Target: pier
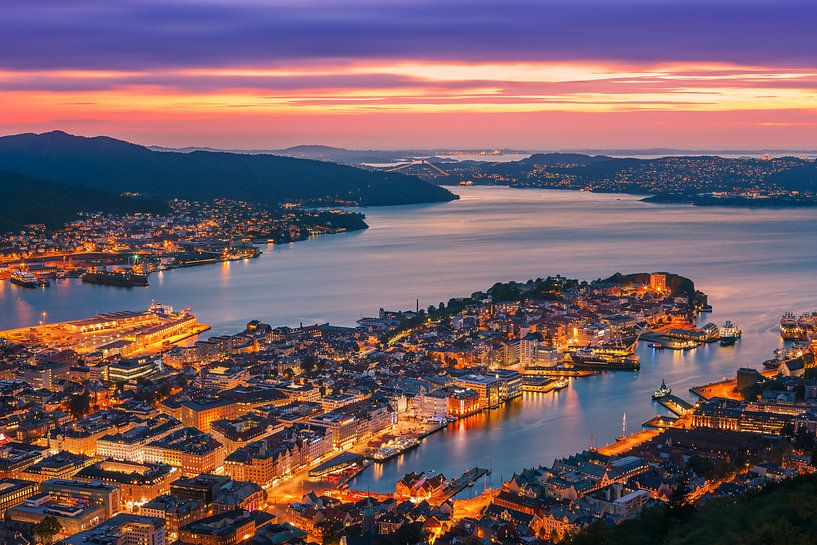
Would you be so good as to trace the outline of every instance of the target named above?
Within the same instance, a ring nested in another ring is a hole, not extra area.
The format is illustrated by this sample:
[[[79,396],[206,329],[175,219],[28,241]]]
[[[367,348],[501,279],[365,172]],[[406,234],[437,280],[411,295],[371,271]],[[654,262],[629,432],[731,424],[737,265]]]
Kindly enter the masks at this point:
[[[663,416],[655,416],[646,422],[642,424],[642,428],[649,429],[653,429],[662,430],[667,429],[674,426],[679,420],[679,419],[675,417]]]
[[[693,405],[682,399],[674,395],[669,395],[655,400],[678,416],[682,416],[692,409]]]
[[[560,377],[585,377],[599,374],[599,372],[591,369],[583,369],[559,367],[546,367],[532,366],[525,369],[523,374],[527,376]]]
[[[435,502],[440,504],[455,496],[468,487],[473,485],[481,478],[491,474],[491,470],[485,468],[475,467],[466,471],[459,477],[453,480],[442,490],[438,496],[434,498]]]

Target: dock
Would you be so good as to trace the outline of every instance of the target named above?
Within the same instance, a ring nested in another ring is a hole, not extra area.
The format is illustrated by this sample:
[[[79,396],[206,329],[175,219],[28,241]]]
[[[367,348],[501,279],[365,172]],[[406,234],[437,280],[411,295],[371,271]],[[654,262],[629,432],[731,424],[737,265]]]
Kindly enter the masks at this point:
[[[459,477],[451,481],[435,499],[440,504],[455,496],[468,487],[473,485],[481,478],[491,474],[491,470],[485,468],[475,467],[466,471]]]
[[[528,376],[557,377],[585,377],[599,374],[599,372],[591,369],[583,369],[559,367],[548,367],[532,366],[525,369],[523,375]]]
[[[348,468],[356,464],[361,464],[363,460],[362,456],[358,454],[347,452],[343,452],[308,471],[308,475],[312,478],[317,478],[325,476],[331,473],[338,472]]]
[[[675,417],[663,416],[655,416],[646,422],[642,424],[642,428],[662,430],[667,429],[674,426],[679,420],[679,419]]]
[[[655,400],[678,416],[682,416],[692,409],[693,405],[682,399],[674,395],[669,395]]]

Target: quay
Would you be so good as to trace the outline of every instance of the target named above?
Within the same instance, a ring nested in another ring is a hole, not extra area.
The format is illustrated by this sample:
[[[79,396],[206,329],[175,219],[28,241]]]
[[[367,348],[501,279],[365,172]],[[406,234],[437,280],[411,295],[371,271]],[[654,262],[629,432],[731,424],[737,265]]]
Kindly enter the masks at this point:
[[[309,470],[308,475],[311,478],[317,478],[324,477],[333,473],[340,472],[357,464],[362,465],[363,457],[358,454],[347,452],[342,452],[336,456],[317,466]]]
[[[659,430],[653,429],[647,429],[619,439],[615,442],[598,449],[599,453],[612,456],[621,454],[630,450],[641,444],[650,440],[659,434]]]
[[[739,400],[743,399],[740,393],[736,391],[737,379],[733,378],[714,382],[699,386],[689,388],[689,392],[703,400],[708,401],[716,397]],[[760,374],[767,378],[775,376],[778,373],[776,369],[760,371]]]
[[[664,430],[675,426],[679,419],[675,417],[657,415],[646,422],[642,424],[642,428]]]
[[[440,493],[434,500],[438,503],[441,504],[460,493],[464,489],[473,485],[481,478],[491,474],[491,470],[485,468],[475,467],[466,471],[459,477],[451,481]]]
[[[695,406],[682,399],[674,395],[669,395],[655,400],[675,414],[679,416],[683,416]]]
[[[525,376],[563,377],[585,377],[599,374],[599,372],[591,369],[580,369],[561,367],[546,367],[532,366],[527,368],[523,371]]]

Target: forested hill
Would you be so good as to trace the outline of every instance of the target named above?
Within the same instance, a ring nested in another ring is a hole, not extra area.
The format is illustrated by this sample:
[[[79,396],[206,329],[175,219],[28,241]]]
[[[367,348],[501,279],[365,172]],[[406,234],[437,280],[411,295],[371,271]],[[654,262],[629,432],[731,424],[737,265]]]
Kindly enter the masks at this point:
[[[21,174],[0,171],[0,233],[17,231],[25,225],[34,224],[43,224],[50,228],[55,228],[76,219],[79,211],[96,211],[110,213],[152,212],[166,212],[168,208],[166,204],[156,201],[121,196],[97,189],[66,185],[29,177]]]
[[[702,506],[677,505],[671,508],[658,508],[644,511],[640,516],[613,527],[595,525],[566,541],[567,545],[779,545],[811,544],[817,542],[817,519],[814,515],[817,504],[817,476],[811,475],[776,484],[769,485],[760,492],[741,496],[716,499]]]
[[[186,153],[153,151],[145,147],[107,137],[86,138],[55,131],[41,134],[28,134],[0,137],[0,170],[16,172],[61,183],[94,187],[115,193],[134,192],[162,200],[171,198],[200,199],[226,197],[268,204],[291,200],[313,202],[353,201],[362,205],[385,205],[451,201],[458,198],[445,189],[414,177],[396,173],[375,172],[332,163],[278,156],[200,151]]]

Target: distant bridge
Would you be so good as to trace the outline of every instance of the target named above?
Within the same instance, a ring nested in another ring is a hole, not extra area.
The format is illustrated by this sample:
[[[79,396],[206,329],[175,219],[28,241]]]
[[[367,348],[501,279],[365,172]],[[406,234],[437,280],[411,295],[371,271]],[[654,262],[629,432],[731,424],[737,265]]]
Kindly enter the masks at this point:
[[[395,172],[403,170],[416,166],[425,166],[430,168],[440,174],[446,176],[449,174],[446,171],[430,162],[425,159],[419,159],[414,161],[395,166],[386,170],[386,172]]]

